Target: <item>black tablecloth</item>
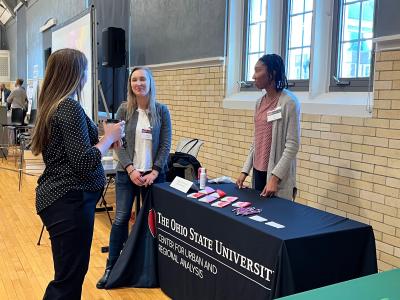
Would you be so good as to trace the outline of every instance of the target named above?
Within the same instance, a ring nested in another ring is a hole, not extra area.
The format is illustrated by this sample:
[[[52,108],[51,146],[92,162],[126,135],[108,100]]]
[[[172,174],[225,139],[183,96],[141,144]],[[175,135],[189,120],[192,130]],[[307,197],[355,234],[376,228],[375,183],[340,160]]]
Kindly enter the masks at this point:
[[[258,192],[249,189],[239,190],[233,184],[211,185],[215,189],[220,188],[230,196],[238,196],[240,201],[251,201],[255,207],[264,209],[259,216],[286,226],[278,229],[233,213],[232,206],[217,208],[190,198],[185,194],[171,188],[166,183],[154,186],[140,213],[120,258],[111,274],[106,288],[125,286],[159,286],[167,295],[174,299],[272,299],[359,277],[377,272],[374,235],[371,226],[286,200],[277,198],[260,198]],[[150,230],[155,219],[157,232]]]

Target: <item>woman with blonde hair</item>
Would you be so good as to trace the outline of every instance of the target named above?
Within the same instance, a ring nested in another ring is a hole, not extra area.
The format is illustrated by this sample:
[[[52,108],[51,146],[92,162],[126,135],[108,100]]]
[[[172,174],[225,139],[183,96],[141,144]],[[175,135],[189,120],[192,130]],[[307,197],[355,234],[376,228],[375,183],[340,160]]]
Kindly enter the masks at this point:
[[[41,153],[45,164],[45,169],[38,181],[38,185],[36,189],[36,209],[50,235],[55,273],[54,278],[48,285],[43,299],[81,299],[82,285],[88,268],[93,231],[95,207],[104,187],[105,181],[104,170],[101,163],[101,158],[113,144],[118,145],[124,133],[124,121],[117,124],[104,125],[104,136],[99,142],[98,137],[98,131],[95,125],[85,113],[79,102],[82,90],[86,82],[87,60],[82,52],[72,49],[62,49],[53,53],[49,58],[48,63],[38,101],[38,115],[31,146],[33,154],[37,155]]]
[[[97,284],[98,289],[104,288],[110,273],[119,255],[128,236],[128,225],[134,200],[136,196],[136,214],[140,206],[140,195],[145,199],[149,187],[154,183],[164,182],[166,177],[167,161],[171,146],[171,125],[170,114],[167,106],[156,101],[155,83],[150,70],[142,67],[136,67],[131,71],[128,81],[128,101],[121,104],[116,114],[118,119],[125,120],[126,146],[116,151],[119,161],[116,179],[116,213],[110,236],[109,249],[109,255],[104,274]]]

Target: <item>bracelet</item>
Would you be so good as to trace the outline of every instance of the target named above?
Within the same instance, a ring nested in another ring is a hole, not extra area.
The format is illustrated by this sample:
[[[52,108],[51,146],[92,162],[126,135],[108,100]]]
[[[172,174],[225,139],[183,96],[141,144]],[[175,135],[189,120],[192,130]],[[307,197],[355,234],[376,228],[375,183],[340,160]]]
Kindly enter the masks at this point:
[[[129,178],[130,176],[130,175],[137,169],[133,169],[129,172],[128,173]]]

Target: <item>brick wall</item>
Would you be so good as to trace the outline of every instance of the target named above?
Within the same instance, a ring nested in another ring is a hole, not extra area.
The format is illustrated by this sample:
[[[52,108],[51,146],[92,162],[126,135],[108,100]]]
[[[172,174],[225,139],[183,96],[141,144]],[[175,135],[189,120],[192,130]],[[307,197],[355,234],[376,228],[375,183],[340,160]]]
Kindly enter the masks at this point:
[[[301,147],[298,157],[298,173],[297,180],[299,189],[298,202],[373,225],[377,248],[379,270],[385,270],[400,266],[400,100],[400,51],[377,52],[376,58],[374,84],[373,118],[358,118],[303,114],[301,123],[302,131]],[[159,100],[167,104],[171,112],[173,127],[173,148],[180,139],[186,137],[196,137],[206,142],[199,153],[199,160],[208,170],[211,176],[226,175],[236,179],[244,162],[253,133],[253,110],[243,110],[223,109],[222,102],[224,91],[224,66],[211,66],[154,72]]]

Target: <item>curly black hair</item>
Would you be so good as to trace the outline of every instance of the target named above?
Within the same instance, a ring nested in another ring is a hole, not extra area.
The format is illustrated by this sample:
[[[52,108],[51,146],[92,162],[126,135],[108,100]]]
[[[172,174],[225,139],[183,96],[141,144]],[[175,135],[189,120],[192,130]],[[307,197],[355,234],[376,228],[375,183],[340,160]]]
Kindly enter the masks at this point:
[[[286,88],[288,87],[287,76],[286,78],[285,71],[285,66],[282,57],[276,54],[267,54],[262,56],[259,60],[264,65],[267,67],[268,73],[271,79],[275,81],[275,86],[277,91],[281,91]]]

